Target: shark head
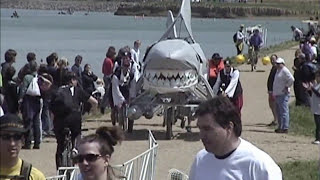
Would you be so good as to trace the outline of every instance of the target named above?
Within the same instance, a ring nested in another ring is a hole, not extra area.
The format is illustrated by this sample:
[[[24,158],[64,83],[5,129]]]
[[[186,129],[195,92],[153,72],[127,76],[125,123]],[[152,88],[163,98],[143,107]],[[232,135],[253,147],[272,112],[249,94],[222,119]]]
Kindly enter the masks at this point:
[[[190,44],[186,41],[179,39],[171,39],[167,40],[161,41],[152,46],[147,55],[145,59],[145,67],[143,76],[144,80],[144,89],[151,89],[159,93],[183,92],[187,91],[198,83],[199,76],[203,74],[202,69],[203,63],[202,58],[197,52],[193,46],[198,44]]]

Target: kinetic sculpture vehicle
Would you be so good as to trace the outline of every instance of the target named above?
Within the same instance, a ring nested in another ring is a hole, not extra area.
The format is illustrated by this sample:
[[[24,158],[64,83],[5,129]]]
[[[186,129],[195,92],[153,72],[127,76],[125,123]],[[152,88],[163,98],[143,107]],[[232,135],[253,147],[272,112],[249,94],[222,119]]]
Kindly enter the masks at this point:
[[[214,96],[211,88],[207,80],[209,67],[208,62],[199,44],[194,40],[191,28],[191,13],[190,0],[183,0],[178,16],[174,19],[171,11],[168,12],[167,26],[167,30],[157,42],[150,46],[145,55],[144,59],[143,88],[144,92],[135,99],[130,105],[128,112],[129,119],[134,120],[138,119],[143,115],[147,118],[151,119],[156,112],[163,107],[164,124],[166,125],[166,139],[172,139],[172,126],[178,118],[183,121],[187,120],[194,120],[195,110],[199,103]]]

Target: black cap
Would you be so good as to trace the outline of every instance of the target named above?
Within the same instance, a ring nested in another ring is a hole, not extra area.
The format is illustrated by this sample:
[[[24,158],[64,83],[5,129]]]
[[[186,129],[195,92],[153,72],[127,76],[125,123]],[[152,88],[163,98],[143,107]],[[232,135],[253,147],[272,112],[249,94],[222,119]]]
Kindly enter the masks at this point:
[[[0,131],[12,132],[16,132],[25,133],[27,131],[24,127],[22,119],[18,116],[14,114],[10,114],[11,113],[7,114],[3,115],[5,116],[0,117]]]
[[[224,58],[222,57],[221,57],[219,53],[215,53],[212,55],[212,59],[215,60],[220,60]]]

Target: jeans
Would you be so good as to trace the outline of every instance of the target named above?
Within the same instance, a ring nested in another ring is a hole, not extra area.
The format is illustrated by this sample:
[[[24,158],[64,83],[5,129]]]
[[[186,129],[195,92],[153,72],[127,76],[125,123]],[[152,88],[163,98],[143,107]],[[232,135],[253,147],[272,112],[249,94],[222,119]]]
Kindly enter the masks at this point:
[[[52,130],[53,129],[53,125],[50,117],[49,107],[49,103],[47,99],[46,101],[44,98],[43,102],[43,106],[41,114],[41,118],[42,126],[43,131],[48,132]]]
[[[316,126],[315,137],[316,140],[320,141],[320,115],[314,114],[314,118]]]
[[[276,110],[278,118],[278,128],[284,130],[290,129],[289,128],[289,120],[290,122],[289,115],[289,94],[282,94],[284,95],[279,95],[275,96],[276,104]]]
[[[25,145],[29,146],[31,144],[32,134],[33,136],[35,145],[39,145],[41,142],[41,124],[40,119],[41,103],[41,99],[38,97],[34,97],[27,95],[23,98],[22,109],[22,117],[24,122],[24,126],[27,130],[25,142]]]

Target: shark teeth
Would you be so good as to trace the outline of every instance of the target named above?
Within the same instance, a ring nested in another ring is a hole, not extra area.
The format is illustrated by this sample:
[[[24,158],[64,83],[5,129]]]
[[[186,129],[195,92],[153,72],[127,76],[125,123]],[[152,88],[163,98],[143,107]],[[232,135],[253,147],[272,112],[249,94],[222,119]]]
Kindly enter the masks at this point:
[[[198,81],[198,76],[196,72],[197,71],[190,70],[184,71],[180,71],[160,70],[146,70],[144,74],[145,79],[150,85],[158,87],[178,88],[191,86],[197,83]]]

